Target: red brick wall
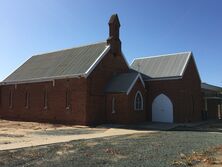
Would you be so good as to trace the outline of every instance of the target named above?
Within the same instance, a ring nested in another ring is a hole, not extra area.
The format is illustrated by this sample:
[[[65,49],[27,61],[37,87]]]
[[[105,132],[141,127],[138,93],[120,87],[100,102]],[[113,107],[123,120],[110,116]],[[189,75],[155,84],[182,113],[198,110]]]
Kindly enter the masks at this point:
[[[127,124],[132,123],[143,122],[147,119],[146,114],[146,91],[142,84],[140,80],[138,80],[131,91],[128,95],[126,93],[112,94],[107,94],[106,108],[107,114],[107,122],[110,123],[116,123]],[[136,94],[138,90],[142,93],[143,98],[144,102],[144,107],[142,111],[134,111],[134,99]],[[112,111],[112,98],[115,97],[115,108],[116,113],[113,114]]]
[[[152,117],[152,103],[155,98],[156,97],[160,94],[162,93],[169,97],[171,100],[173,104],[174,114],[174,122],[187,122],[200,121],[201,119],[201,94],[200,81],[196,67],[195,67],[193,58],[191,58],[189,62],[183,77],[182,79],[171,80],[167,80],[153,81],[146,82],[146,87],[148,87],[147,98],[149,120],[151,121]]]
[[[105,87],[109,82],[114,75],[114,74],[122,72],[127,72],[129,69],[122,55],[118,55],[114,56],[109,52],[97,66],[88,78],[87,80],[88,84],[88,95],[89,95],[87,99],[87,113],[86,120],[88,124],[97,124],[104,123],[106,120],[106,96],[104,91]]]
[[[2,91],[2,86],[0,84],[0,111],[1,113],[2,103],[2,98],[1,93],[2,95],[1,91],[2,93],[1,89]],[[0,117],[1,119],[1,115],[0,113]]]
[[[106,107],[107,123],[117,123],[124,124],[129,122],[129,110],[127,110],[128,108],[128,95],[127,97],[126,93],[121,93],[117,94],[107,94],[106,101]],[[113,96],[115,99],[115,111],[116,111],[113,115],[112,110],[112,100]]]
[[[2,99],[2,107],[0,111],[0,115],[5,118],[12,119],[19,119],[28,121],[55,122],[67,123],[84,124],[85,122],[86,101],[87,93],[87,84],[86,79],[82,78],[80,79],[74,78],[76,79],[62,80],[56,80],[54,88],[52,82],[37,83],[27,84],[20,84],[15,87],[15,85],[2,86],[2,91],[1,95]],[[66,110],[66,91],[69,87],[71,98],[71,110]],[[44,90],[47,89],[48,93],[48,109],[44,109]],[[26,101],[25,96],[27,90],[30,94],[30,104],[28,109],[25,106]],[[9,98],[10,90],[13,91],[13,105],[11,109],[9,106]]]
[[[106,85],[115,73],[120,72],[124,72],[128,70],[128,67],[121,55],[113,56],[112,54],[108,53],[98,65],[87,79],[81,78],[82,79],[75,78],[67,80],[56,80],[54,88],[52,82],[48,82],[27,84],[19,84],[15,89],[15,85],[2,86],[2,91],[1,95],[2,99],[2,107],[0,110],[0,115],[5,118],[12,119],[20,119],[30,121],[62,122],[66,123],[85,124],[97,124],[105,122],[106,118],[105,96],[104,89]],[[71,104],[72,108],[70,112],[66,110],[66,92],[68,88],[71,93]],[[44,91],[47,87],[48,95],[48,108],[46,111],[44,108]],[[25,95],[27,90],[30,94],[30,108],[27,109],[25,106]],[[14,91],[13,92],[13,106],[11,109],[9,106],[9,98],[10,90]]]
[[[163,93],[169,97],[172,101],[174,106],[174,122],[181,122],[196,121],[201,119],[201,98],[200,81],[192,58],[189,63],[183,78],[179,80],[155,81],[146,82],[147,98],[145,92],[139,80],[128,96],[122,94],[108,95],[107,98],[104,92],[104,88],[114,75],[115,73],[128,71],[128,67],[121,55],[113,56],[112,54],[108,53],[98,65],[87,79],[81,78],[80,79],[76,78],[67,80],[56,80],[55,86],[50,82],[27,84],[20,84],[15,87],[15,85],[2,86],[1,92],[0,115],[5,118],[26,120],[31,121],[61,122],[65,123],[82,124],[98,124],[106,122],[108,117],[110,122],[126,123],[139,122],[137,121],[151,120],[152,116],[152,103],[155,97],[160,94]],[[142,113],[133,111],[133,103],[135,94],[138,89],[140,89],[147,103],[144,103],[144,110]],[[114,115],[110,115],[111,104],[110,100],[112,96],[116,96],[118,106],[119,114]],[[66,90],[69,89],[71,93],[71,103],[72,109],[68,111],[66,109]],[[46,88],[48,91],[48,109],[44,110],[44,98],[43,93]],[[25,93],[27,90],[30,94],[30,108],[25,108]],[[10,90],[13,90],[13,105],[11,109],[9,106],[9,98]]]

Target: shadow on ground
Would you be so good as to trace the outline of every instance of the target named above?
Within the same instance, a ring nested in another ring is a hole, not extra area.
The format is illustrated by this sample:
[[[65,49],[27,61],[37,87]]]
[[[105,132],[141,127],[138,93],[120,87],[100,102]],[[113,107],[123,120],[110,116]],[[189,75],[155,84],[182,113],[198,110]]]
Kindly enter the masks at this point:
[[[135,130],[142,131],[146,130],[151,131],[184,131],[203,132],[217,132],[222,133],[222,120],[209,120],[211,121],[207,121],[195,123],[178,124],[166,123],[156,123],[146,122],[137,124],[129,125],[118,125],[108,124],[97,127],[98,128],[117,128]]]

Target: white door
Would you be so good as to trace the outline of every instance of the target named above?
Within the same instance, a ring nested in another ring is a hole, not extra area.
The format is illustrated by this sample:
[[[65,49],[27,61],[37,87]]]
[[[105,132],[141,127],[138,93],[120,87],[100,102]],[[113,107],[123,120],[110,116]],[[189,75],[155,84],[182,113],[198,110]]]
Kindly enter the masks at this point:
[[[166,95],[162,94],[161,94],[157,96],[154,100],[152,104],[152,121],[155,122],[162,122],[173,123],[173,105],[171,101]]]

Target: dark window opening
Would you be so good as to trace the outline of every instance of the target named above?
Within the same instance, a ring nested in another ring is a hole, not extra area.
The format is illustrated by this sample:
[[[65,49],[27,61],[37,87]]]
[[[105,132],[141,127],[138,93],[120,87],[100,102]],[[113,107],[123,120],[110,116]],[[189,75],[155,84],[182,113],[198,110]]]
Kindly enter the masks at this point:
[[[48,92],[46,88],[44,91],[44,109],[48,109]]]
[[[112,100],[112,114],[116,113],[116,108],[115,104],[116,102],[115,97],[113,97]]]
[[[67,89],[66,92],[66,110],[70,110],[71,108],[71,93],[69,89]]]
[[[25,107],[28,108],[29,108],[30,102],[30,93],[28,92],[26,92],[25,97]]]
[[[12,108],[13,106],[13,94],[12,90],[10,90],[9,97],[9,108]]]

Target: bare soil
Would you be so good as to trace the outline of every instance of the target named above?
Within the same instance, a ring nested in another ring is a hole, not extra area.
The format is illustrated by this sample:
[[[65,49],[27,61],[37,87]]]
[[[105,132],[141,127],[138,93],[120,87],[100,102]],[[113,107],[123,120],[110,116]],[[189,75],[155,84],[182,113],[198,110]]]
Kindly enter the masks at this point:
[[[73,140],[86,139],[94,138],[111,136],[118,135],[132,134],[137,133],[142,133],[143,131],[132,130],[128,129],[111,128],[105,127],[100,127],[94,128],[86,126],[71,126],[51,124],[42,123],[28,122],[18,122],[14,121],[0,120],[0,150],[6,150],[22,148],[26,147],[43,145],[64,142],[68,142]],[[146,130],[145,133],[149,133]]]

